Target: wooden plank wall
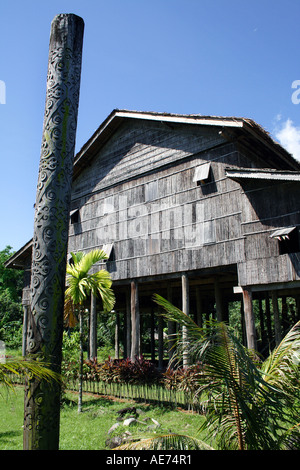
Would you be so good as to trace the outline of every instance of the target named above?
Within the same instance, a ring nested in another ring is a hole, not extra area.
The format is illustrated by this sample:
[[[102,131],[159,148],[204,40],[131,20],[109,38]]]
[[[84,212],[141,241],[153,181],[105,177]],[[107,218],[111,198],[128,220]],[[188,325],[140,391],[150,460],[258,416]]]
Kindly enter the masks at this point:
[[[224,142],[217,129],[181,127],[174,130],[158,123],[136,124],[131,123],[119,130],[86,170],[75,181],[72,199],[72,209],[79,208],[80,216],[78,224],[70,225],[69,251],[89,250],[107,243],[114,243],[114,262],[108,263],[113,279],[126,279],[232,264],[244,258],[244,239],[241,229],[242,210],[239,184],[225,177],[225,167],[245,164],[233,145]],[[195,168],[207,162],[211,162],[212,180],[208,183],[200,185],[193,181]]]
[[[289,282],[299,279],[299,261],[296,253],[280,255],[278,240],[269,237],[277,228],[293,226],[297,227],[299,237],[300,217],[299,203],[300,197],[300,189],[298,183],[265,181],[263,182],[247,182],[243,184],[244,205],[242,223],[242,230],[245,237],[245,250],[246,258],[238,267],[240,285],[247,285]]]
[[[225,176],[225,167],[264,167],[260,157],[256,159],[235,144],[226,142],[217,128],[202,126],[168,126],[159,122],[128,120],[112,137],[74,182],[72,197],[72,209],[79,209],[79,222],[70,226],[69,239],[69,251],[89,250],[113,242],[113,261],[106,264],[114,280],[121,280],[209,268],[240,264],[241,283],[274,282],[285,276],[280,269],[270,271],[279,255],[277,241],[269,239],[271,231],[281,225],[300,223],[297,205],[299,190],[286,184],[262,183],[243,186]],[[195,168],[211,161],[211,180],[202,185],[193,181]],[[247,273],[248,268],[252,272],[251,280]],[[248,260],[252,262],[251,266],[244,264]]]

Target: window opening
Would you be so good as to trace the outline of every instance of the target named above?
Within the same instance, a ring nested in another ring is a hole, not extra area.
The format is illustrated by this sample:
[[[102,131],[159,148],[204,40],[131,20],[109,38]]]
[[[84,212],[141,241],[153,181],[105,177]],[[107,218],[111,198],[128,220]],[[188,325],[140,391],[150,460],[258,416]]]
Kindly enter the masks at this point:
[[[206,163],[201,165],[197,167],[196,167],[193,180],[195,183],[196,181],[199,186],[199,184],[203,184],[209,182],[211,177],[211,163],[209,162]]]
[[[74,224],[79,222],[79,209],[76,209],[70,212],[70,216],[71,224]]]
[[[275,231],[271,236],[271,238],[277,238],[279,245],[279,253],[281,254],[294,253],[300,251],[298,231],[295,227],[289,227],[287,228],[282,228]]]

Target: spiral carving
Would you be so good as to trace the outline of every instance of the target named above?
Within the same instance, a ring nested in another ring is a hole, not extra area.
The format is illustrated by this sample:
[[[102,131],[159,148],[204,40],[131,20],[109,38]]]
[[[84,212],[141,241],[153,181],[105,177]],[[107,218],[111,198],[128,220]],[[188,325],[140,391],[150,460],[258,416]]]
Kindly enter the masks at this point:
[[[52,22],[50,39],[45,110],[36,198],[32,259],[31,296],[31,311],[27,333],[27,354],[35,353],[44,358],[53,370],[59,371],[60,367],[65,278],[71,190],[80,81],[83,31],[83,20],[75,15],[58,15]],[[45,385],[41,385],[34,380],[29,380],[26,392],[24,430],[39,431],[39,437],[34,437],[35,444],[30,443],[35,448],[39,448],[43,439],[42,435],[57,414],[55,410],[59,401],[57,394],[47,392]],[[24,432],[24,444],[33,438]],[[47,394],[47,400],[43,399],[43,394]]]

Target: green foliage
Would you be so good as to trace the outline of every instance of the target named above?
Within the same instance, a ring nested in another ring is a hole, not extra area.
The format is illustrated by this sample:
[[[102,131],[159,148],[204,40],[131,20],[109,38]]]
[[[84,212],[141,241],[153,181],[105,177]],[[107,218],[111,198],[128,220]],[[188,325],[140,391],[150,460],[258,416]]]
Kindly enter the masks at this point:
[[[22,339],[21,333],[20,333],[22,325],[22,306],[21,302],[22,298],[23,276],[23,271],[8,269],[4,266],[5,261],[10,258],[13,254],[12,248],[8,245],[4,250],[0,251],[0,339],[5,342],[6,346],[13,348],[20,346]]]
[[[44,380],[50,383],[54,381],[59,382],[61,381],[61,376],[51,370],[47,365],[37,360],[33,357],[27,357],[25,358],[7,358],[3,361],[0,362],[0,384],[5,386],[7,388],[13,389],[15,376],[24,378],[26,377],[30,379],[34,377],[41,380]]]
[[[202,404],[206,419],[202,428],[207,430],[210,437],[216,437],[219,449],[264,450],[278,450],[292,447],[300,449],[299,417],[300,408],[299,377],[300,323],[297,323],[267,360],[262,363],[252,352],[243,347],[231,330],[223,323],[212,322],[209,328],[200,329],[192,319],[157,294],[154,300],[165,309],[165,315],[168,320],[175,321],[187,328],[188,334],[188,341],[183,342],[179,334],[178,340],[179,354],[186,352],[195,360],[203,364],[203,368],[193,377],[193,385],[195,392],[195,400]]]
[[[74,331],[70,332],[64,331],[63,333],[62,354],[62,358],[65,363],[67,363],[73,361],[78,361],[79,349],[79,344],[80,336],[78,331]]]
[[[109,274],[104,268],[94,273],[90,273],[91,268],[98,262],[107,259],[107,255],[101,250],[93,250],[85,254],[81,252],[76,254],[72,253],[73,264],[67,264],[67,282],[66,299],[71,298],[74,305],[82,305],[91,293],[95,295],[99,294],[103,303],[104,310],[108,311],[112,310],[115,301],[114,294],[111,288],[112,282]]]
[[[107,259],[105,252],[101,250],[93,250],[85,254],[81,252],[75,254],[71,252],[73,263],[68,263],[66,270],[67,274],[67,288],[65,294],[65,318],[70,326],[75,324],[75,311],[77,308],[80,328],[79,332],[80,346],[79,369],[79,384],[78,407],[78,412],[81,412],[82,404],[83,356],[83,326],[84,304],[90,294],[99,295],[102,301],[104,311],[111,311],[115,302],[114,292],[111,288],[112,283],[110,275],[104,268],[91,274],[91,270],[97,262]]]
[[[86,361],[86,365],[89,369],[86,377],[88,380],[101,381],[108,383],[147,385],[151,385],[160,383],[162,376],[158,370],[152,362],[145,360],[142,356],[133,362],[129,358],[121,360],[110,358],[102,363],[98,363],[97,360],[92,360]]]
[[[115,317],[115,313],[111,312],[104,312],[98,317],[97,326],[97,342],[98,346],[102,349],[102,348],[108,352],[114,347],[115,328],[116,321]],[[110,354],[109,353],[105,356],[105,360]]]
[[[0,285],[1,293],[5,289],[9,294],[11,299],[17,302],[20,300],[23,284],[23,271],[21,270],[9,269],[4,266],[5,261],[7,261],[14,253],[11,246],[7,246],[4,250],[0,251]]]

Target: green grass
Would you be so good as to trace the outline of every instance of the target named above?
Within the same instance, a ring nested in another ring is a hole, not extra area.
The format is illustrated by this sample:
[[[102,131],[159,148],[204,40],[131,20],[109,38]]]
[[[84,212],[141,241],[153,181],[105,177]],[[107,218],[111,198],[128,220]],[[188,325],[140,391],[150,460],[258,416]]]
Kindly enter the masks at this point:
[[[204,437],[199,435],[198,430],[203,418],[197,414],[179,411],[161,405],[157,406],[129,401],[121,401],[90,394],[84,394],[83,407],[83,412],[78,415],[77,406],[77,393],[67,393],[65,403],[61,410],[60,450],[106,450],[105,442],[108,437],[107,432],[116,421],[117,411],[128,406],[135,406],[144,412],[142,419],[147,417],[156,419],[162,426],[155,432],[160,433],[169,432],[185,434],[204,440]],[[18,386],[14,392],[7,392],[0,388],[0,450],[21,450],[23,446],[23,428],[24,396],[23,388]],[[144,424],[129,428],[131,433],[140,433],[144,428]]]
[[[24,399],[24,394],[19,387],[16,387],[15,392],[11,391],[7,392],[7,390],[0,386],[0,450],[21,450],[23,447],[23,421]]]

